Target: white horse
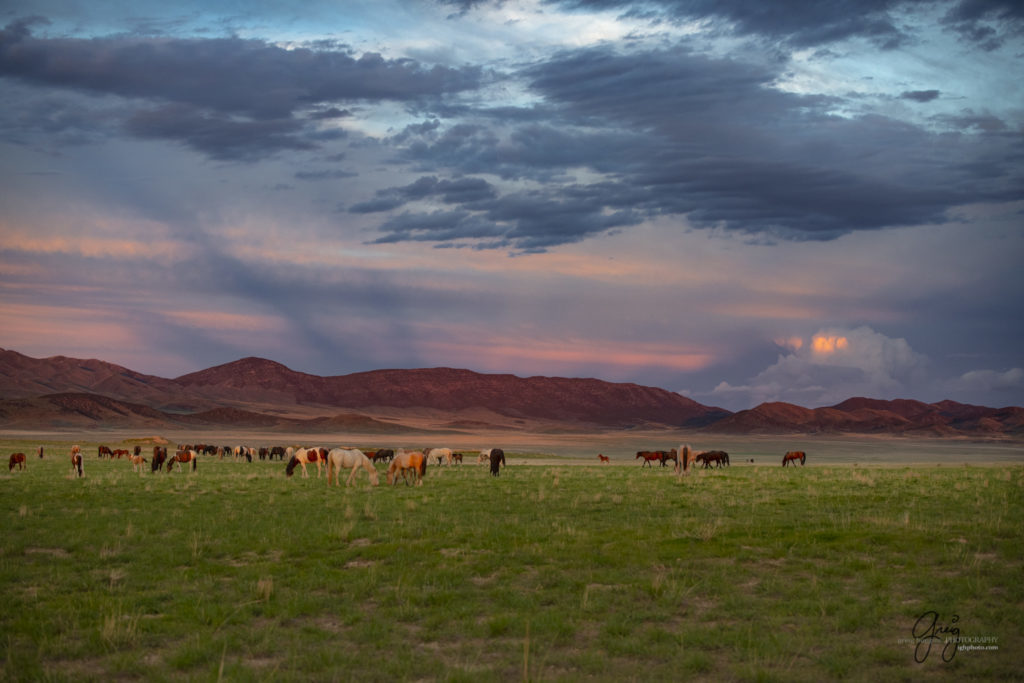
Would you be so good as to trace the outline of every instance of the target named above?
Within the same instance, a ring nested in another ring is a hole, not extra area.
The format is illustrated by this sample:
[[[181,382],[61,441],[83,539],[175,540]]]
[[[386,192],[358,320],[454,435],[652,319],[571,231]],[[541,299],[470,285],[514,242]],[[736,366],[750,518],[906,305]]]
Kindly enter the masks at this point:
[[[477,464],[489,464],[490,460],[490,454],[492,449],[480,449]]]
[[[369,458],[359,449],[334,448],[327,454],[327,484],[331,485],[332,474],[335,478],[335,485],[340,485],[340,473],[342,469],[350,469],[351,473],[346,481],[346,487],[352,483],[360,467],[368,472],[369,480],[373,486],[379,486],[379,477]]]

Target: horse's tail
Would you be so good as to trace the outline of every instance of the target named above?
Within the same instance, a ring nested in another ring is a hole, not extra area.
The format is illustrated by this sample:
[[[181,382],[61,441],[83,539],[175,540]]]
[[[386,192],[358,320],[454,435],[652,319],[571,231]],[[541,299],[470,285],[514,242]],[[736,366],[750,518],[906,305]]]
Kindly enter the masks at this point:
[[[420,460],[420,465],[418,470],[419,478],[422,480],[425,475],[428,463],[428,459],[426,455]]]
[[[197,455],[194,455],[192,459],[192,471],[195,472],[197,471],[197,465],[198,459]]]

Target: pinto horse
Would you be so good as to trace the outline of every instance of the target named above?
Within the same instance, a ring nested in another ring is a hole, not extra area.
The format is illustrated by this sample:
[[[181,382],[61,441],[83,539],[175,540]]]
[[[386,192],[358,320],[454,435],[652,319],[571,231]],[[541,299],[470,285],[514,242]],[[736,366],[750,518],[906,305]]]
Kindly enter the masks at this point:
[[[789,451],[784,456],[781,464],[785,467],[790,462],[796,463],[798,460],[802,466],[805,464],[806,456],[805,452],[801,451]]]
[[[19,470],[27,469],[27,462],[25,454],[21,452],[11,454],[9,461],[9,471],[11,471],[17,466]]]
[[[175,455],[167,460],[167,471],[169,474],[172,470],[175,462],[181,463],[181,469],[187,469],[187,463],[192,462],[191,468],[194,473],[197,469],[198,454],[193,450],[178,450]]]
[[[373,486],[379,486],[379,478],[377,472],[368,456],[358,449],[334,448],[327,453],[327,482],[330,487],[333,474],[335,485],[340,485],[340,476],[342,468],[351,470],[350,474],[346,481],[346,486],[351,485],[360,467],[367,471],[369,480]]]
[[[83,458],[80,446],[74,445],[71,450],[71,457],[72,473],[80,477],[84,477],[83,464]]]
[[[386,480],[389,485],[397,484],[397,474],[400,473],[405,483],[409,485],[408,473],[412,472],[414,485],[421,485],[426,472],[427,462],[427,457],[420,451],[407,452],[403,449],[398,449],[387,471]]]
[[[292,476],[296,467],[301,464],[304,478],[308,478],[308,473],[306,469],[306,464],[316,464],[318,471],[318,478],[320,478],[322,472],[322,468],[327,454],[324,448],[300,448],[294,451],[290,459],[286,468],[286,476]]]
[[[688,444],[682,444],[678,450],[678,459],[674,468],[675,472],[680,475],[688,472],[691,466],[695,464],[699,456],[705,452],[701,451],[696,451]]]
[[[500,475],[500,467],[506,464],[504,452],[502,448],[494,448],[490,450],[490,474],[496,477]]]

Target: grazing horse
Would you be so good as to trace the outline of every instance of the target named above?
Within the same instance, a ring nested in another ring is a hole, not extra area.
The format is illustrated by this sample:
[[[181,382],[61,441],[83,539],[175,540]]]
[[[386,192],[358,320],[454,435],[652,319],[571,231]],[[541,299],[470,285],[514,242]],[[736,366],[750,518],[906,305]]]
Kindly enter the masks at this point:
[[[98,457],[101,458],[105,455],[108,457],[112,457],[112,453],[110,447],[103,445],[98,446]]]
[[[479,453],[477,464],[484,464],[489,463],[490,458],[490,454],[492,449],[481,449]]]
[[[380,462],[388,463],[394,458],[395,454],[394,449],[378,449],[372,456],[373,463]]]
[[[450,448],[428,448],[423,451],[427,457],[437,458],[437,464],[440,466],[443,460],[446,465],[451,465],[453,452]]]
[[[602,463],[610,463],[610,457],[606,456],[602,454],[598,454],[599,461]]]
[[[155,472],[162,469],[167,458],[167,448],[163,446],[153,446],[153,454],[151,464],[151,471]]]
[[[504,452],[502,448],[494,448],[490,450],[490,474],[496,477],[500,475],[500,467],[506,464]]]
[[[11,454],[9,461],[9,471],[11,471],[17,466],[19,470],[27,469],[27,463],[25,454],[21,452]]]
[[[142,474],[142,464],[148,462],[145,457],[140,454],[136,454],[131,456],[130,456],[129,460],[132,466],[133,470],[138,472],[138,473]]]
[[[796,460],[800,462],[801,466],[805,465],[806,455],[804,451],[789,451],[784,456],[781,464],[785,467],[790,462],[796,463]]]
[[[370,482],[374,486],[379,486],[379,478],[376,470],[365,453],[357,449],[334,448],[327,453],[327,482],[330,487],[333,474],[336,485],[340,485],[340,474],[342,469],[351,469],[350,474],[346,481],[346,487],[352,483],[360,467],[367,471]]]
[[[320,478],[326,454],[325,449],[312,448],[308,449],[304,448],[300,448],[293,453],[286,468],[286,476],[292,476],[296,466],[301,464],[304,478],[308,478],[308,473],[306,469],[306,464],[316,464],[318,471],[318,478]]]
[[[111,459],[120,459],[123,457],[128,457],[131,453],[126,449],[116,449],[111,452]]]
[[[183,463],[180,469],[187,469],[187,463],[192,462],[192,467],[191,468],[194,473],[197,469],[198,454],[193,450],[178,450],[175,455],[167,460],[167,473],[171,472],[175,462]]]
[[[84,477],[83,464],[83,455],[82,457],[80,446],[74,445],[71,450],[71,462],[73,475],[77,473],[78,477]]]
[[[661,462],[663,466],[662,451],[649,452],[651,451],[639,451],[636,455],[635,459],[639,459],[643,458],[644,462],[642,463],[642,467],[649,466],[652,461],[656,461]]]
[[[697,455],[697,460],[703,462],[705,468],[710,468],[713,462],[718,468],[729,464],[728,454],[726,452],[718,450],[706,451]]]
[[[403,449],[398,449],[387,471],[386,480],[389,485],[397,484],[397,474],[400,473],[407,486],[410,484],[406,474],[411,471],[413,477],[414,485],[421,485],[426,472],[427,462],[427,457],[420,451],[407,452]]]
[[[452,461],[454,462],[458,462],[460,465],[463,464],[463,454],[461,453],[453,453],[452,456]]]

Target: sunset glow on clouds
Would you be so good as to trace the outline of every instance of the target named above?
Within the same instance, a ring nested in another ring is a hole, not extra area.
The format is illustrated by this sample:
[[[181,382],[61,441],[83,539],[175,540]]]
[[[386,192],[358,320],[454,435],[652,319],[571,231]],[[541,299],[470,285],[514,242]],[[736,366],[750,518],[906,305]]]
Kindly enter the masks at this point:
[[[331,375],[388,367],[456,366],[484,372],[596,377],[658,386],[734,410],[777,399],[815,407],[859,395],[1024,405],[1024,274],[1024,182],[1024,18],[1017,3],[894,2],[849,9],[849,3],[820,2],[812,14],[783,7],[769,15],[750,14],[744,2],[531,0],[344,3],[313,1],[279,9],[257,5],[227,15],[200,2],[135,4],[129,17],[114,5],[15,0],[0,13],[0,178],[0,345],[29,355],[95,356],[152,375],[175,376],[250,355],[272,358],[300,371]]]

